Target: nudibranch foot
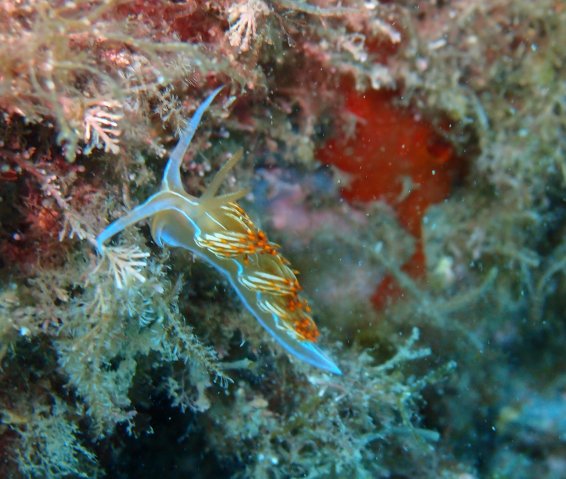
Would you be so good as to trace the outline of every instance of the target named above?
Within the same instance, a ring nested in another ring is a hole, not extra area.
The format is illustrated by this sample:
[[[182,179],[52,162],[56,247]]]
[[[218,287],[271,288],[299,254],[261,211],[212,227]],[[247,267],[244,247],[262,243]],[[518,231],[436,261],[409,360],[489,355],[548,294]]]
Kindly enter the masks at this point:
[[[104,243],[130,225],[151,218],[151,233],[154,240],[161,247],[165,246],[183,248],[209,263],[226,277],[248,310],[281,346],[292,355],[318,368],[336,374],[341,374],[340,368],[314,343],[320,336],[307,301],[300,295],[301,289],[294,270],[290,268],[289,263],[279,252],[279,246],[269,241],[265,233],[257,227],[241,207],[235,202],[247,194],[247,189],[221,195],[217,195],[222,183],[243,155],[241,149],[229,159],[215,176],[201,197],[197,198],[186,192],[181,181],[181,166],[184,154],[189,146],[204,113],[221,88],[212,92],[198,108],[187,124],[166,166],[160,190],[127,214],[110,224],[97,238],[97,250],[104,255]]]

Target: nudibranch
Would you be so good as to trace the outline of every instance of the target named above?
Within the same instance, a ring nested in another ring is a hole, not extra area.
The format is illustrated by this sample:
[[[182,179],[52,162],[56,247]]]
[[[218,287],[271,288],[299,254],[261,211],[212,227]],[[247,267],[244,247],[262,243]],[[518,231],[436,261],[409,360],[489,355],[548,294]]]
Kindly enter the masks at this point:
[[[212,92],[198,108],[183,130],[178,143],[172,152],[165,168],[160,191],[149,197],[146,201],[106,227],[97,238],[97,247],[100,254],[104,254],[104,243],[127,227],[145,219],[151,218],[151,233],[154,240],[159,246],[184,248],[210,264],[223,274],[235,290],[247,309],[281,346],[294,356],[318,368],[340,375],[340,369],[316,344],[319,334],[308,303],[300,294],[301,287],[289,263],[279,252],[279,246],[269,241],[265,233],[256,227],[250,218],[236,202],[248,193],[244,190],[217,196],[220,185],[242,156],[241,152],[237,153],[221,168],[200,198],[194,197],[185,191],[181,178],[181,166],[184,155],[189,146],[203,115],[221,88]]]

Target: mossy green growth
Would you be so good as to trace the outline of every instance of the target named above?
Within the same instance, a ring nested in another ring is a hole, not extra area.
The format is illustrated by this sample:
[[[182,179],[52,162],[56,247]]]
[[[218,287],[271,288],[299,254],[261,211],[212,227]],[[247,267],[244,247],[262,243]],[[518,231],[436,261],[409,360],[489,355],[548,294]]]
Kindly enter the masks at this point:
[[[24,477],[38,479],[47,478],[62,479],[72,477],[90,479],[103,476],[103,472],[98,466],[98,461],[95,453],[84,442],[76,417],[70,419],[68,408],[60,399],[55,398],[52,406],[42,405],[36,405],[32,413],[23,420],[11,416],[9,412],[4,412],[3,423],[10,425],[19,437],[19,446],[15,452],[15,460],[20,471]]]

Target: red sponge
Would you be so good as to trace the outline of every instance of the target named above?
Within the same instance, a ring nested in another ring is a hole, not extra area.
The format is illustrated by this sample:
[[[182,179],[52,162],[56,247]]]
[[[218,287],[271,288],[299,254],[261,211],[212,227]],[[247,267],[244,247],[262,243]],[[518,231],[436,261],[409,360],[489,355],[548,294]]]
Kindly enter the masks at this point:
[[[455,178],[460,170],[461,163],[456,157],[451,146],[436,133],[430,124],[419,118],[410,110],[397,107],[392,102],[395,93],[375,91],[360,93],[349,87],[344,87],[346,118],[351,114],[354,127],[337,129],[341,136],[334,137],[316,152],[318,160],[325,164],[330,164],[351,175],[352,182],[342,191],[342,197],[351,202],[369,202],[381,199],[391,205],[397,213],[400,224],[417,239],[417,251],[403,269],[417,279],[424,272],[425,260],[422,244],[421,221],[428,207],[449,197]],[[374,297],[374,304],[379,308],[399,295],[400,289],[391,278],[386,278],[378,288]]]

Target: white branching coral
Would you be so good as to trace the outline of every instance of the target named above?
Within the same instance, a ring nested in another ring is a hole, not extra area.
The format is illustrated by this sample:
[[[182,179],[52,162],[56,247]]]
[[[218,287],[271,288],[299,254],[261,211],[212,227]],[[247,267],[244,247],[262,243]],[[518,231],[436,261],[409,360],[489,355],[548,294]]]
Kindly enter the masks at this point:
[[[228,38],[231,46],[239,48],[239,52],[245,52],[249,50],[253,40],[257,35],[257,28],[258,20],[268,15],[270,11],[268,5],[261,0],[247,0],[243,2],[232,6],[228,10],[228,20],[230,24],[230,28],[228,32]]]
[[[140,271],[147,266],[146,258],[149,257],[149,253],[143,251],[137,246],[114,246],[104,248],[104,255],[103,260],[97,266],[93,272],[95,274],[100,271],[101,266],[106,263],[113,276],[117,288],[122,289],[130,283],[132,279],[143,283],[147,280]]]
[[[95,148],[102,149],[106,152],[117,154],[120,148],[119,143],[119,138],[121,134],[118,123],[123,118],[123,114],[120,110],[121,106],[119,102],[111,100],[109,101],[100,101],[87,108],[84,117],[84,141],[87,144],[83,152],[88,155]]]

